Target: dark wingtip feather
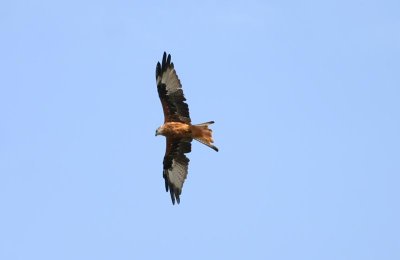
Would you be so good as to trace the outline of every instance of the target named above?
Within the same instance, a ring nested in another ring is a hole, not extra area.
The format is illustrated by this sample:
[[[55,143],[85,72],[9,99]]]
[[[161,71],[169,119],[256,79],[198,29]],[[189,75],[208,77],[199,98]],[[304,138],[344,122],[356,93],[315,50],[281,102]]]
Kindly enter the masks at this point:
[[[164,52],[162,60],[162,69],[164,69],[166,64],[166,52]]]
[[[156,80],[158,76],[161,75],[161,66],[160,62],[158,62],[156,68]]]
[[[166,63],[168,66],[171,62],[171,56],[172,55],[168,54]]]
[[[168,182],[166,178],[165,183],[165,187],[167,193],[169,191]]]
[[[170,189],[170,194],[173,206],[174,204],[175,206],[175,198],[174,193],[172,189]]]

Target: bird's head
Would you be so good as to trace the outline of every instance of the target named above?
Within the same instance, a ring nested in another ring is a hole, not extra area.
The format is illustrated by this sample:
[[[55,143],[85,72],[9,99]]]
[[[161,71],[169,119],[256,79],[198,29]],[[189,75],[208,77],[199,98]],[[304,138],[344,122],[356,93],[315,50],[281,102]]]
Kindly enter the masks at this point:
[[[162,134],[161,131],[161,127],[160,127],[156,129],[155,136],[161,135]]]

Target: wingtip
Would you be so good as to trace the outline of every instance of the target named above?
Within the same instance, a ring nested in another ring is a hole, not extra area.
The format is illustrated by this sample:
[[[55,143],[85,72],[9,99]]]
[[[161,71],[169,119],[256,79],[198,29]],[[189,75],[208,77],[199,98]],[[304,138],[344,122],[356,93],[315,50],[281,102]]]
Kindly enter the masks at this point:
[[[168,54],[167,59],[167,63],[165,64],[170,65],[171,61],[171,56],[172,55]]]
[[[166,179],[165,182],[165,187],[167,193],[169,190],[168,183]]]
[[[165,70],[167,58],[166,57],[166,51],[165,53],[164,51],[162,60],[161,65],[161,69],[164,70]]]
[[[156,80],[157,78],[161,73],[161,65],[159,61],[156,66]]]
[[[170,193],[172,204],[175,205],[175,201],[179,206],[180,202],[180,198],[179,194],[174,191],[174,190],[170,188]]]
[[[172,204],[175,205],[175,197],[173,192],[171,188],[170,191],[170,193]]]
[[[166,54],[168,53],[164,51],[162,59],[160,66],[160,71],[165,71],[170,65],[171,67],[171,54]],[[172,65],[173,67],[173,64]]]

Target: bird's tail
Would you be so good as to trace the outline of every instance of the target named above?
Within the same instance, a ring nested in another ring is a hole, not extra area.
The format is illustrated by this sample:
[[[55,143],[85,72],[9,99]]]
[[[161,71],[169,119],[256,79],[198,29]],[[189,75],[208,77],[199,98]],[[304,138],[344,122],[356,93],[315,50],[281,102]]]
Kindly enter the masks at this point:
[[[215,122],[214,121],[210,121],[208,122],[207,122],[191,126],[192,134],[193,138],[203,144],[206,145],[211,148],[218,152],[218,148],[212,144],[214,142],[212,136],[212,130],[207,127]]]

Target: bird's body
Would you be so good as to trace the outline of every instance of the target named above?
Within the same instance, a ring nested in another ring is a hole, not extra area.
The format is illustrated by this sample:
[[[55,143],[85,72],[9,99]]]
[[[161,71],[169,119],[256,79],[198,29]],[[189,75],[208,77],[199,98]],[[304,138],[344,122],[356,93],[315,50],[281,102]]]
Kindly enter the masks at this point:
[[[191,125],[187,124],[188,123],[174,122],[166,122],[158,129],[158,133],[167,137],[172,138],[192,138],[192,132]]]
[[[171,60],[171,56],[164,53],[162,63],[157,63],[156,74],[157,87],[164,113],[164,124],[156,130],[156,135],[162,135],[166,137],[166,150],[163,163],[163,176],[165,180],[166,191],[170,191],[172,203],[180,202],[180,196],[184,182],[187,176],[189,160],[185,154],[191,152],[191,141],[194,139],[208,146],[218,152],[218,148],[213,145],[212,131],[208,125],[215,123],[212,121],[195,125],[191,124],[188,105],[185,102],[186,100],[183,94],[182,87]]]
[[[208,128],[208,124],[209,125],[215,122],[211,121],[210,122],[204,123],[198,125],[194,125],[178,122],[167,122],[161,126],[157,130],[156,135],[163,135],[168,138],[179,139],[194,139],[204,144],[217,151],[219,149],[212,145],[213,141],[212,136],[212,130]]]

